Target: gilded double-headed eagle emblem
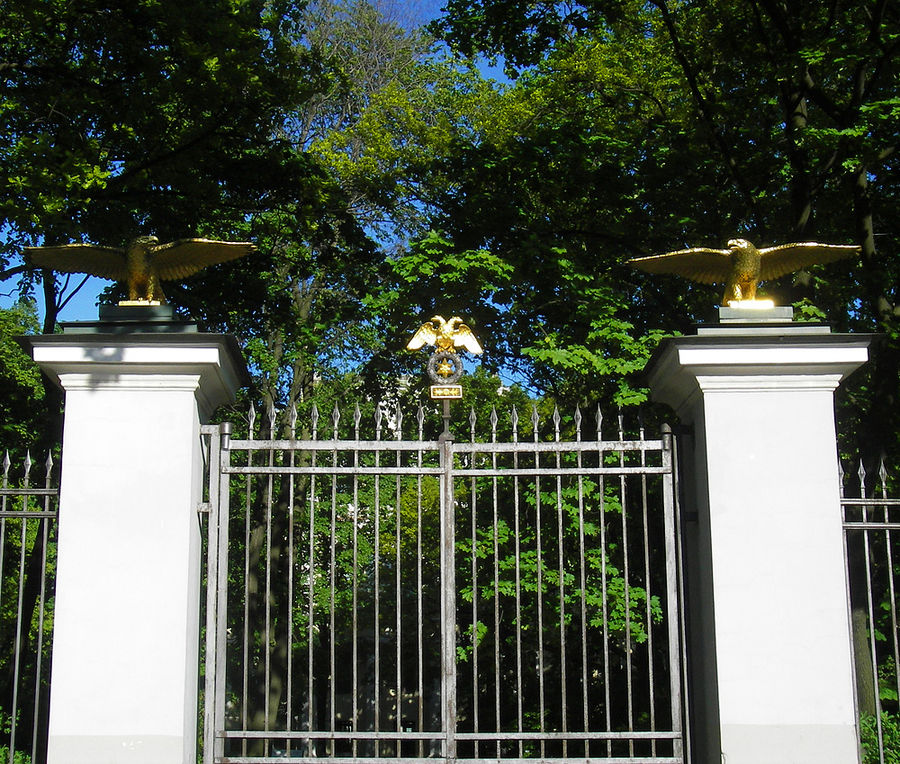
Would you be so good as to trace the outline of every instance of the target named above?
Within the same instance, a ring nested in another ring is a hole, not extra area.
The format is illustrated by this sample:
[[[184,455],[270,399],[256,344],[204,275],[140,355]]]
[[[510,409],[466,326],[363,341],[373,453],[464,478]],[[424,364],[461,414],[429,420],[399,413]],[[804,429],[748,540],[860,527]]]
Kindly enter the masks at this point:
[[[459,397],[462,393],[445,394],[435,395],[436,387],[456,385],[463,372],[462,360],[454,349],[462,348],[474,354],[481,354],[483,349],[472,331],[459,317],[455,316],[446,321],[441,315],[437,315],[421,325],[407,345],[407,350],[416,350],[426,345],[432,345],[437,349],[430,356],[427,367],[428,374],[434,384],[432,391],[433,397]],[[445,393],[451,389],[446,387]]]
[[[461,347],[475,354],[481,354],[484,350],[471,330],[460,317],[453,317],[447,320],[437,314],[430,320],[421,325],[407,345],[407,350],[416,350],[426,345],[434,345],[438,351],[453,352],[455,347]]]
[[[808,242],[786,244],[758,249],[746,239],[733,239],[728,242],[728,250],[699,247],[629,260],[629,265],[653,274],[675,274],[705,284],[726,283],[721,305],[727,306],[730,302],[751,301],[756,299],[758,281],[773,279],[812,265],[828,263],[860,253],[860,247],[853,245],[833,245]]]

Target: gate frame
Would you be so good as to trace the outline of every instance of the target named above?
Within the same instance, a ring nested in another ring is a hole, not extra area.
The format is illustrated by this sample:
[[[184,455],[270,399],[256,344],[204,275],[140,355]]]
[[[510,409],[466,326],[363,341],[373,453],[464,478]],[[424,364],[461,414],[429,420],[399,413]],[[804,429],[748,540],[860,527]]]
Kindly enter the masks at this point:
[[[208,538],[204,729],[203,764],[213,764],[224,759],[225,731],[225,656],[227,625],[227,564],[230,473],[246,471],[231,466],[230,451],[363,451],[366,445],[377,451],[430,451],[439,454],[439,467],[421,467],[411,474],[438,476],[440,483],[440,560],[442,581],[440,607],[442,624],[441,655],[442,731],[427,734],[429,739],[441,740],[443,760],[457,761],[456,622],[456,550],[454,486],[456,479],[522,473],[551,476],[566,474],[588,475],[661,474],[666,563],[667,653],[672,731],[568,733],[567,740],[655,739],[672,741],[673,756],[598,758],[605,762],[689,762],[690,743],[687,732],[686,653],[679,510],[674,438],[669,427],[663,424],[659,440],[645,440],[641,426],[641,440],[625,440],[619,415],[619,440],[601,440],[599,411],[597,441],[586,441],[578,440],[560,441],[558,413],[556,416],[556,441],[540,441],[480,442],[473,441],[454,441],[447,431],[437,440],[376,440],[342,439],[312,440],[245,439],[232,441],[232,423],[204,426],[200,429],[208,444],[208,502],[201,507],[208,517]],[[618,466],[587,468],[544,467],[523,471],[456,468],[456,454],[519,452],[528,454],[574,452],[642,452],[642,466]],[[344,757],[331,755],[317,758],[334,761],[426,761],[412,757]],[[541,739],[541,733],[498,733],[493,733],[489,741]],[[275,730],[265,733],[268,740],[310,736],[310,730]],[[658,467],[645,466],[643,452],[658,449],[663,463]],[[251,762],[281,761],[275,757],[228,757],[227,762]],[[282,466],[254,467],[252,473],[286,474]],[[395,474],[389,466],[379,468],[378,475]],[[571,756],[561,760],[590,761],[584,757]],[[459,733],[466,739],[474,739],[478,733]],[[497,761],[524,761],[515,757],[503,757]],[[551,739],[561,733],[547,733],[544,739]],[[395,732],[390,739],[406,739]]]

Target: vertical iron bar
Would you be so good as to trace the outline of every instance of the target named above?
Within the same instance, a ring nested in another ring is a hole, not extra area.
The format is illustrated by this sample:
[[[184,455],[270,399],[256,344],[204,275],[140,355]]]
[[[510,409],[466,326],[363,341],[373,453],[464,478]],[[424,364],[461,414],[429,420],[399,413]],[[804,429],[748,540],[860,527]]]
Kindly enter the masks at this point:
[[[38,737],[40,710],[41,682],[43,663],[42,649],[43,645],[46,593],[47,561],[48,555],[49,527],[52,521],[50,517],[45,517],[39,521],[41,527],[42,545],[40,584],[38,611],[38,637],[36,651],[35,692],[33,718],[32,751],[31,756],[34,763],[37,759]],[[52,459],[48,454],[45,476],[45,489],[51,489],[51,479]],[[44,511],[49,513],[51,508],[51,499],[49,495],[44,497],[43,506]]]
[[[336,711],[335,701],[336,697],[335,683],[336,671],[335,644],[336,629],[335,596],[336,566],[336,516],[337,494],[337,474],[333,473],[331,480],[331,488],[329,562],[329,712],[329,730],[332,734],[330,741],[330,756],[336,755],[335,741],[333,735],[335,731]],[[332,413],[333,433],[333,440],[337,442],[339,414],[336,403]],[[337,447],[333,447],[332,452],[332,467],[337,467],[338,459]]]
[[[402,561],[401,554],[401,477],[398,473],[395,477],[395,514],[396,518],[395,537],[395,569],[396,627],[395,637],[396,643],[396,695],[395,702],[396,730],[399,734],[403,730],[402,719],[402,668],[401,664],[402,652],[402,609],[401,605],[402,597],[401,568]],[[402,465],[401,451],[397,449],[396,454],[396,465],[399,469]],[[396,746],[396,756],[401,757],[402,741],[398,739]],[[402,434],[398,423],[396,438],[400,441]]]
[[[242,697],[241,730],[248,730],[249,676],[249,604],[250,562],[249,558],[251,534],[251,499],[252,477],[249,473],[245,478],[245,524],[244,555],[244,580],[243,601],[244,605],[243,622],[242,667]],[[254,436],[255,408],[250,404],[248,435],[251,440]],[[247,450],[247,465],[252,466],[253,451],[252,447]],[[242,755],[247,756],[247,740],[243,739],[241,743]]]
[[[264,616],[265,620],[264,667],[264,731],[268,732],[270,728],[271,660],[271,582],[272,552],[272,513],[274,477],[271,471],[267,477],[265,518],[266,526],[265,577],[265,593]],[[271,469],[274,465],[274,446],[273,441],[276,435],[275,412],[274,406],[270,406],[268,414],[270,419],[268,458],[268,464]],[[264,742],[264,753],[268,756],[270,749],[270,741],[267,736]]]
[[[314,727],[314,704],[315,692],[314,669],[314,625],[315,569],[315,524],[317,499],[316,488],[316,476],[314,472],[310,477],[309,500],[309,533],[307,631],[307,730],[312,731]],[[314,402],[311,408],[311,436],[313,441],[317,440],[318,410]],[[313,739],[309,738],[307,744],[307,755],[311,757],[315,753]],[[314,469],[317,465],[317,450],[313,449],[310,457],[311,465]]]
[[[568,732],[567,705],[567,665],[565,619],[565,587],[563,502],[562,497],[562,474],[556,474],[557,531],[558,573],[560,651],[560,683],[561,705],[561,728],[563,732]],[[555,461],[557,470],[561,469],[560,432],[560,415],[558,409],[554,408],[553,418],[555,429],[554,437],[557,447],[555,454]],[[568,746],[567,741],[563,739],[562,752],[563,758],[568,756]]]
[[[679,481],[679,448],[677,439],[671,435],[671,428],[664,423],[661,428],[664,449],[663,456],[663,465],[665,462],[667,449],[671,460],[674,527],[675,573],[677,584],[675,592],[679,606],[678,624],[672,624],[670,618],[670,628],[677,628],[676,634],[679,641],[679,651],[670,651],[670,672],[678,668],[677,677],[670,676],[670,682],[677,681],[680,701],[678,708],[673,710],[673,719],[677,720],[678,728],[681,733],[681,741],[677,742],[674,751],[676,755],[680,750],[683,762],[692,762],[690,743],[691,736],[687,727],[690,716],[690,695],[684,690],[687,661],[687,641],[686,636],[687,624],[684,588],[684,576],[681,492]],[[666,449],[666,436],[668,432],[670,448]]]
[[[541,523],[542,515],[541,488],[540,476],[536,473],[534,482],[535,490],[535,528],[537,608],[538,664],[539,712],[539,728],[541,733],[546,732],[545,707],[544,648],[543,597],[543,568]],[[532,404],[532,412],[533,440],[536,445],[539,440],[539,422],[536,404]],[[535,447],[534,454],[534,467],[537,473],[540,469],[540,451]],[[542,736],[539,745],[541,758],[546,757],[546,745],[545,740]]]
[[[523,685],[522,681],[523,671],[522,641],[521,637],[522,627],[521,588],[520,512],[519,491],[519,476],[514,474],[513,481],[514,536],[515,564],[515,598],[516,674],[517,720],[517,732],[523,732]],[[514,405],[510,412],[513,442],[518,444],[518,414]],[[513,466],[516,471],[519,465],[519,452],[517,447],[513,454]],[[524,757],[524,747],[523,742],[520,738],[518,745],[519,758]]]
[[[478,657],[478,549],[477,526],[477,496],[476,477],[471,477],[470,483],[471,561],[472,591],[471,635],[472,649],[472,691],[473,731],[477,734],[480,730],[479,707]],[[475,417],[473,409],[470,415],[470,442],[475,443]],[[478,759],[480,748],[479,741],[475,740],[474,745],[474,755]],[[473,452],[470,457],[473,466],[477,455]]]
[[[624,608],[625,626],[625,664],[626,676],[628,732],[634,732],[634,718],[632,676],[632,649],[631,626],[630,597],[630,573],[627,522],[627,503],[625,474],[621,474],[620,479],[620,506],[621,510],[623,577]],[[618,441],[619,467],[624,466],[624,445],[623,413],[620,407],[618,415]],[[629,738],[629,756],[634,756],[634,743],[633,738]]]
[[[676,525],[674,481],[675,475],[673,453],[673,439],[670,427],[664,424],[661,429],[662,451],[663,487],[664,530],[666,550],[666,582],[667,626],[671,716],[673,732],[679,733],[673,744],[673,754],[677,757],[683,756],[682,731],[682,705],[680,659],[682,655],[679,644],[681,616],[680,611],[679,588],[680,582],[678,577],[680,540],[676,535]]]
[[[876,722],[880,763],[884,764],[884,743],[881,719],[881,702],[879,689],[878,666],[875,637],[876,630],[872,586],[871,553],[869,539],[870,530],[867,526],[869,521],[868,507],[863,504],[862,509],[864,550],[866,590],[869,623],[870,645],[872,660],[872,678],[875,696]],[[867,492],[865,486],[865,472],[862,462],[860,462],[859,474],[860,490],[861,497],[865,498]]]
[[[218,656],[216,646],[217,638],[217,610],[221,605],[218,601],[219,530],[220,446],[219,427],[204,429],[204,436],[209,438],[208,489],[207,562],[205,661],[204,718],[203,760],[205,764],[212,764],[214,759],[216,694],[216,662],[220,657],[224,661],[224,656]]]
[[[226,671],[226,639],[228,627],[227,607],[228,601],[228,572],[230,475],[225,468],[231,464],[230,440],[231,428],[230,423],[222,423],[212,438],[218,440],[219,448],[217,463],[210,457],[211,469],[217,470],[218,496],[217,504],[218,518],[217,549],[218,562],[215,601],[216,619],[215,628],[215,686],[214,753],[217,760],[224,757],[224,738],[218,738],[218,732],[225,730],[225,713],[226,695],[225,691]]]
[[[898,644],[898,626],[892,545],[892,530],[885,527],[885,538],[889,591],[889,596],[892,631],[892,642],[894,662],[894,678],[897,691],[900,699],[900,644]],[[886,483],[887,472],[882,458],[879,473],[881,499],[887,499],[888,495]],[[883,507],[883,516],[885,524],[889,523],[890,519],[888,506],[886,503]]]
[[[380,493],[381,475],[375,474],[374,479],[374,606],[374,624],[373,628],[374,648],[374,730],[381,732],[380,715],[380,564]],[[375,464],[376,468],[380,467],[380,450],[375,451]],[[380,743],[376,738],[374,745],[376,757],[380,756]],[[381,434],[379,430],[376,437],[380,440]]]
[[[587,652],[587,626],[586,581],[585,535],[584,510],[584,477],[581,473],[583,466],[582,452],[578,449],[577,453],[578,485],[578,527],[579,549],[579,574],[581,619],[582,693],[583,727],[585,733],[590,730],[589,717],[589,705],[588,684],[589,678]],[[575,415],[576,429],[576,441],[581,442],[581,426],[582,418],[580,410],[577,406]],[[584,748],[585,758],[590,756],[590,746],[589,741],[585,739]]]
[[[8,475],[11,462],[9,456],[6,450],[2,464],[3,472],[1,486],[4,492],[0,500],[0,510],[4,511],[0,519],[0,575],[2,575],[4,561],[6,530],[7,495],[4,491],[8,488]],[[2,605],[2,586],[0,586],[0,605]]]
[[[599,478],[600,513],[601,573],[601,590],[603,594],[601,601],[602,627],[604,703],[605,721],[605,731],[612,731],[611,714],[609,637],[608,587],[607,570],[607,547],[605,477],[601,474]],[[598,464],[602,467],[604,463],[601,432],[602,428],[602,413],[598,403],[596,418],[598,449]],[[607,739],[607,756],[612,756],[612,741]]]
[[[286,711],[286,729],[290,732],[293,728],[293,617],[294,593],[294,558],[295,482],[296,476],[292,473],[288,476],[289,484],[288,509],[288,594],[285,609],[285,615],[287,623],[287,688]],[[289,433],[291,441],[296,441],[296,428],[297,412],[296,405],[292,404],[289,421]],[[295,450],[292,446],[289,450],[289,465],[292,469],[295,464]],[[291,755],[292,742],[289,738],[286,742],[286,751],[287,757]]]
[[[10,760],[15,759],[18,716],[18,694],[22,641],[24,586],[27,537],[27,516],[29,495],[22,495],[20,523],[21,530],[20,553],[20,559],[18,577],[18,585],[16,627],[14,642],[13,690],[10,723]],[[31,461],[30,454],[26,452],[25,463],[25,470],[22,487],[26,490],[29,486]]]
[[[654,665],[653,632],[651,605],[652,600],[651,591],[650,562],[648,506],[648,484],[646,471],[646,451],[642,447],[640,451],[641,479],[642,532],[643,540],[645,605],[645,625],[647,637],[649,712],[650,729],[656,731]],[[639,434],[642,445],[645,440],[645,429],[641,417]],[[651,741],[651,756],[656,756],[657,750],[657,745],[654,737]],[[669,478],[663,476],[664,481]]]
[[[359,511],[359,484],[357,471],[359,466],[359,425],[361,413],[357,403],[354,413],[354,438],[357,446],[353,452],[354,473],[352,483],[353,500],[352,527],[352,612],[351,616],[352,624],[351,634],[352,648],[351,690],[352,694],[352,731],[357,733],[359,712],[358,703],[359,690],[358,663],[359,659],[358,650],[358,546]],[[358,756],[358,743],[355,737],[352,742],[351,750],[354,757]]]
[[[455,512],[453,492],[453,442],[448,438],[440,443],[441,486],[440,495],[441,526],[440,533],[441,555],[441,613],[442,635],[441,665],[442,671],[442,722],[444,734],[444,756],[449,760],[456,759],[456,633],[455,532]]]
[[[499,522],[498,499],[498,479],[495,473],[492,479],[493,562],[494,594],[494,674],[495,696],[495,729],[498,733],[502,731],[501,712],[501,679],[500,656],[500,601],[499,578]],[[496,411],[492,406],[491,417],[491,442],[496,444],[498,419]],[[498,455],[496,449],[492,453],[492,468],[496,473]],[[501,744],[498,736],[496,747],[496,756],[499,760],[501,754]]]
[[[417,688],[417,732],[424,732],[424,684],[423,631],[424,627],[423,618],[422,520],[422,475],[418,474],[416,478],[417,482],[416,527],[416,573],[417,595],[417,638],[416,642],[418,683]],[[423,435],[424,410],[420,404],[417,412],[418,430],[418,440],[421,446]],[[417,452],[417,465],[422,468],[423,452],[420,446]],[[424,741],[420,740],[418,744],[418,754],[420,758],[424,756]]]

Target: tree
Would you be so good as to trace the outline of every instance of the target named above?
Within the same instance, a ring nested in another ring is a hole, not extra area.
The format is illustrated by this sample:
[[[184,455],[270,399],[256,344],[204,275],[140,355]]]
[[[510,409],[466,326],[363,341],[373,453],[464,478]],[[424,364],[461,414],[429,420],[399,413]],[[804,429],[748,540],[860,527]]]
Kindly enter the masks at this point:
[[[522,309],[529,323],[547,326],[554,352],[537,354],[545,363],[572,358],[558,351],[584,347],[616,358],[615,347],[572,318],[570,307],[585,305],[585,314],[616,316],[635,327],[627,335],[638,340],[652,327],[684,329],[716,300],[711,290],[633,275],[620,264],[630,256],[695,244],[720,244],[737,233],[761,244],[808,239],[861,245],[862,261],[801,275],[795,282],[768,285],[774,296],[843,329],[885,331],[890,339],[869,370],[865,388],[859,383],[844,414],[868,419],[856,448],[869,456],[885,449],[895,449],[897,377],[894,253],[895,217],[886,213],[898,193],[893,178],[899,109],[893,86],[897,75],[900,19],[893,5],[881,1],[865,7],[822,2],[788,10],[778,3],[595,2],[565,3],[491,0],[469,3],[451,1],[436,29],[462,52],[504,56],[510,70],[520,74],[508,101],[521,115],[508,128],[462,148],[452,157],[461,185],[444,203],[443,227],[461,247],[485,246],[508,262],[522,263],[513,283],[529,271],[541,274]],[[605,288],[607,295],[583,291],[584,283]]]
[[[162,239],[196,234],[205,223],[207,232],[230,233],[249,212],[299,200],[319,203],[323,177],[308,157],[295,153],[278,132],[283,110],[310,97],[325,81],[320,65],[307,52],[289,45],[287,35],[298,23],[292,4],[255,2],[131,3],[126,7],[97,0],[76,4],[44,1],[14,5],[3,19],[3,88],[7,129],[0,144],[8,188],[1,208],[5,264],[15,263],[23,244],[87,239],[115,245],[150,228]],[[52,332],[58,300],[49,275],[44,284],[48,307],[44,329]],[[19,263],[3,273],[8,278],[28,266]]]

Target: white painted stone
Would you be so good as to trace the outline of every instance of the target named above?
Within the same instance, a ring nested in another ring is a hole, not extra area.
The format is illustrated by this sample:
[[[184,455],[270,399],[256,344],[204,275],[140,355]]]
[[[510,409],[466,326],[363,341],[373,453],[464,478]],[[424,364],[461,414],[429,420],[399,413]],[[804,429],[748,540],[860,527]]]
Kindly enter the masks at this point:
[[[852,652],[838,484],[833,392],[842,378],[867,360],[868,337],[792,335],[788,327],[783,336],[755,335],[749,328],[726,336],[677,338],[669,341],[651,363],[650,384],[654,398],[673,405],[683,422],[693,424],[695,445],[687,509],[696,512],[695,521],[686,524],[693,664],[699,761],[734,764],[849,764],[859,761]]]
[[[34,358],[66,390],[50,713],[49,760],[52,764],[184,764],[196,761],[200,553],[198,507],[202,489],[201,416],[231,397],[242,375],[229,344],[203,335],[178,336],[168,345],[163,337],[68,335],[31,339]]]

